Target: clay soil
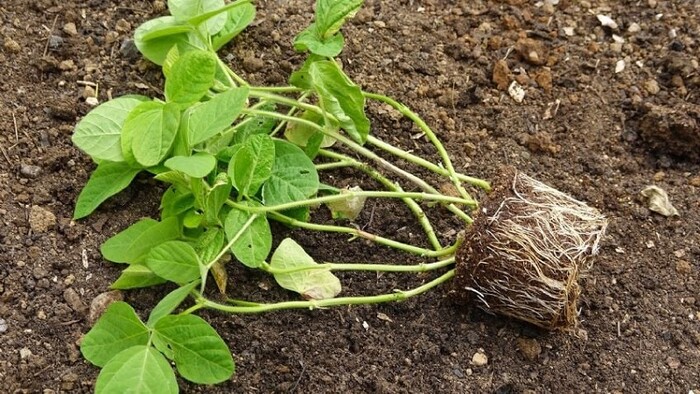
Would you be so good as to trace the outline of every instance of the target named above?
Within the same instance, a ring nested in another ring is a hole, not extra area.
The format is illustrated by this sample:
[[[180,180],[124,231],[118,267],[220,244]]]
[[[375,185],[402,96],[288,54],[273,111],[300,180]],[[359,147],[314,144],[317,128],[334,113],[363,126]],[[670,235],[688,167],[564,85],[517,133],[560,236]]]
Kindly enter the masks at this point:
[[[561,0],[555,5],[519,0],[459,1],[367,0],[365,7],[344,29],[348,45],[341,56],[346,72],[365,89],[391,95],[415,109],[435,128],[461,171],[491,180],[498,176],[500,165],[511,165],[601,210],[611,221],[592,271],[581,282],[580,320],[586,336],[547,332],[455,302],[449,285],[400,304],[237,316],[203,313],[230,346],[238,365],[232,380],[210,388],[181,383],[183,393],[234,393],[376,392],[381,393],[687,393],[700,390],[700,123],[700,5],[697,1],[607,0]],[[136,26],[162,12],[162,1],[3,0],[0,4],[0,229],[0,393],[91,393],[99,370],[81,358],[77,344],[89,327],[89,305],[119,275],[119,268],[100,259],[99,244],[140,217],[156,217],[161,188],[145,176],[85,220],[71,221],[74,201],[95,165],[69,141],[74,124],[91,108],[85,101],[85,80],[99,84],[98,100],[129,93],[159,95],[163,83],[159,69],[143,61],[128,41]],[[254,84],[281,85],[303,58],[292,50],[291,39],[311,19],[312,1],[258,1],[258,20],[221,53],[228,63]],[[279,229],[281,235],[292,235],[319,260],[354,262],[420,262],[359,241]],[[401,239],[422,242],[410,216],[399,206],[372,201],[356,225]],[[435,154],[412,126],[381,105],[369,105],[374,133],[385,140],[434,158]],[[341,274],[346,294],[371,294],[409,288],[425,282],[431,276]],[[278,300],[291,297],[266,276],[232,267],[230,291],[253,299]],[[681,216],[665,217],[651,211],[639,191],[652,184],[665,190]],[[123,296],[144,316],[169,288],[125,292]],[[442,235],[450,240],[460,229],[456,221],[438,212]],[[506,91],[513,79],[525,87],[525,99],[519,104]],[[355,183],[352,173],[331,173],[337,182]],[[597,14],[611,16],[618,28],[602,26]],[[487,355],[487,364],[471,362],[475,353]]]

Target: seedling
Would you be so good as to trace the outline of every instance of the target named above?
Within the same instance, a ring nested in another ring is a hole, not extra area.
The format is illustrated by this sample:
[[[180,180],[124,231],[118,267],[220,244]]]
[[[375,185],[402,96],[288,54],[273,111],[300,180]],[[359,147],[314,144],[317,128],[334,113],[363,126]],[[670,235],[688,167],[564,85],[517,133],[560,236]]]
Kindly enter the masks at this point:
[[[413,111],[388,96],[364,91],[348,77],[335,58],[343,50],[342,24],[359,10],[363,0],[317,0],[314,22],[296,37],[293,47],[308,56],[302,66],[290,76],[290,86],[262,87],[250,85],[217,56],[216,52],[254,20],[255,9],[249,0],[240,0],[227,4],[222,0],[169,0],[170,15],[147,21],[135,31],[135,42],[144,57],[161,66],[166,79],[163,98],[134,95],[119,97],[97,107],[79,122],[73,136],[74,143],[98,164],[77,200],[74,219],[90,215],[103,202],[128,186],[139,173],[147,172],[168,187],[161,198],[160,219],[142,219],[106,241],[100,249],[105,259],[126,266],[111,288],[130,289],[172,282],[180,286],[155,305],[145,323],[126,302],[112,303],[80,344],[84,357],[102,369],[94,389],[99,393],[175,393],[178,389],[171,361],[182,378],[201,384],[215,384],[229,379],[234,372],[234,361],[226,344],[211,326],[193,313],[204,308],[233,313],[257,313],[275,310],[401,301],[422,293],[455,277],[455,261],[460,262],[460,288],[478,294],[483,307],[497,298],[502,306],[493,310],[521,318],[503,305],[521,302],[513,294],[523,289],[504,287],[497,297],[486,290],[500,280],[499,272],[513,267],[518,286],[527,287],[539,261],[534,257],[526,268],[520,251],[533,234],[522,233],[529,221],[490,219],[523,225],[518,238],[510,238],[508,223],[494,228],[492,239],[472,231],[461,249],[459,236],[451,245],[443,245],[424,209],[436,205],[448,210],[468,226],[474,222],[470,214],[478,205],[463,185],[490,190],[486,181],[458,173],[434,131]],[[417,265],[318,263],[294,239],[286,238],[274,250],[270,220],[306,230],[346,234],[431,260]],[[547,286],[558,286],[561,280],[574,281],[595,249],[605,222],[596,212],[568,198],[560,224],[543,214],[539,226],[566,226],[569,220],[578,221],[568,229],[578,232],[577,222],[586,222],[587,238],[560,236],[579,243],[560,270],[538,272],[537,288],[549,295]],[[398,199],[408,207],[423,230],[430,248],[405,243],[344,224],[355,219],[368,198]],[[210,276],[225,296],[229,260],[272,274],[279,286],[297,293],[302,299],[270,304],[237,299],[214,300],[205,292]],[[410,119],[436,149],[441,161],[439,165],[373,137],[364,104],[370,100],[385,104]],[[334,270],[400,272],[444,271],[418,288],[381,295],[337,297],[343,288]],[[318,171],[351,168],[375,180],[385,190],[364,190],[321,183]],[[527,206],[542,211],[564,200],[540,201],[549,191],[529,184],[513,191],[516,195],[533,194],[529,204],[504,204],[498,212],[514,212],[505,219],[530,216]],[[452,184],[455,194],[444,195],[423,178],[387,159],[385,155],[428,171]],[[483,255],[494,248],[504,251],[484,268],[490,275],[476,279],[469,262],[476,241]],[[571,307],[565,299],[564,306],[555,303],[542,318],[529,320],[549,328],[565,326],[551,316]],[[331,225],[311,222],[311,208],[324,204],[339,221]],[[542,295],[532,291],[528,302]],[[537,312],[538,306],[533,303],[529,312]],[[193,303],[179,307],[189,297]],[[535,256],[543,250],[531,247]],[[575,324],[575,315],[565,321]]]

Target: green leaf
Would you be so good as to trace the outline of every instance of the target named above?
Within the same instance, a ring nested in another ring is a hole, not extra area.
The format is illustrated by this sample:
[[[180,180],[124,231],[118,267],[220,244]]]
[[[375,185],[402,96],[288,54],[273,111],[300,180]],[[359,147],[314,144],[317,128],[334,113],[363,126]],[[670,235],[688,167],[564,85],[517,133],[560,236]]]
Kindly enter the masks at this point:
[[[146,258],[146,265],[157,275],[163,278],[176,283],[187,283],[200,277],[200,261],[193,247],[186,243],[181,241],[168,241],[157,246],[150,251]]]
[[[205,198],[204,205],[205,218],[208,223],[212,225],[220,225],[219,214],[226,201],[230,196],[232,186],[227,175],[221,172],[217,177],[214,183]]]
[[[272,138],[266,134],[256,134],[250,136],[232,158],[229,164],[228,173],[232,181],[233,186],[244,196],[253,196],[271,175],[273,166],[275,159],[275,144]]]
[[[278,274],[274,274],[275,279],[280,286],[286,289],[299,293],[306,299],[312,299],[316,300],[332,298],[339,294],[341,290],[340,280],[327,269],[308,269],[290,273]],[[306,267],[312,267],[318,265],[311,256],[306,253],[303,248],[290,238],[286,238],[280,244],[272,256],[270,264],[272,268],[280,270],[291,270]]]
[[[164,219],[173,216],[177,216],[193,208],[194,204],[194,196],[188,190],[183,191],[175,186],[170,186],[162,196],[160,207],[161,211],[161,218]]]
[[[222,30],[212,37],[212,47],[217,51],[227,43],[229,42],[248,26],[253,21],[255,17],[256,10],[254,5],[248,3],[232,9],[228,11],[226,23]]]
[[[83,339],[81,343],[81,352],[86,359],[95,365],[103,367],[114,357],[121,352],[133,346],[148,344],[149,331],[136,314],[133,308],[125,302],[117,301],[110,305]]]
[[[157,102],[147,102],[142,104],[134,111],[138,111],[137,115],[128,118],[124,126],[124,133],[129,135],[131,140],[131,147],[135,160],[140,164],[146,167],[155,166],[167,155],[176,137],[180,120],[180,112],[177,106],[173,104],[165,104]]]
[[[112,289],[117,289],[121,290],[154,286],[165,283],[166,280],[156,275],[146,266],[139,264],[132,264],[123,270],[120,276],[110,287]]]
[[[298,122],[289,122],[284,134],[287,140],[300,147],[307,147],[310,140],[320,138],[319,148],[327,148],[332,146],[336,141],[334,138],[326,136],[318,131],[318,130],[304,123]],[[325,123],[322,115],[312,111],[306,111],[301,115],[301,119],[307,120],[323,127]],[[337,126],[333,128],[337,132]]]
[[[190,189],[190,183],[183,173],[176,171],[165,171],[154,176],[155,179],[172,185],[183,191]]]
[[[292,85],[305,90],[311,90],[313,87],[311,79],[309,75],[309,69],[311,65],[316,62],[325,60],[325,57],[313,54],[309,54],[299,70],[295,71],[290,75],[289,82]]]
[[[77,125],[73,133],[72,140],[75,145],[96,160],[102,160],[120,162],[124,160],[120,143],[121,130],[127,117],[131,111],[143,102],[149,100],[147,97],[135,95],[127,95],[109,101],[100,105],[89,112]]]
[[[166,79],[165,88],[165,95],[168,102],[177,104],[184,108],[189,106],[199,101],[214,84],[217,65],[217,58],[215,54],[209,51],[197,50],[192,50],[182,54],[172,66],[170,78]]]
[[[148,327],[152,327],[162,318],[168,315],[172,312],[186,299],[189,294],[199,283],[196,281],[185,285],[171,292],[162,299],[158,303],[153,309],[150,314],[146,324]]]
[[[144,57],[153,62],[159,65],[163,65],[168,54],[175,45],[181,53],[191,48],[192,43],[188,33],[192,30],[191,26],[180,23],[172,16],[164,16],[158,18],[152,19],[144,23],[137,28],[134,33],[134,38],[135,44]]]
[[[206,12],[212,11],[224,6],[224,0],[168,0],[168,9],[178,22],[187,23],[190,19]],[[204,31],[210,35],[216,34],[223,28],[227,21],[227,17],[224,13],[208,19],[202,23],[204,27]]]
[[[225,381],[231,377],[235,368],[232,356],[226,344],[212,327],[200,317],[194,315],[170,316],[162,317],[156,324],[154,332],[157,337],[168,345],[173,350],[173,356],[177,369],[181,376],[190,381],[200,384],[213,384]]]
[[[316,16],[315,21],[320,38],[326,39],[332,36],[338,32],[347,19],[352,18],[359,10],[363,4],[363,0],[317,0],[315,14]]]
[[[135,168],[124,162],[115,162],[103,161],[97,167],[80,193],[76,202],[73,218],[78,219],[85,217],[92,213],[96,208],[110,197],[125,189],[142,169]]]
[[[275,160],[272,173],[268,180],[263,186],[263,199],[266,206],[273,206],[290,202],[303,200],[313,195],[317,192],[319,184],[318,174],[313,163],[300,148],[288,142],[280,140],[275,140]]]
[[[129,393],[134,394],[178,394],[178,387],[175,375],[170,365],[163,355],[151,346],[143,345],[138,345],[125,350],[116,355],[101,371],[95,384],[95,394]]]
[[[225,236],[224,232],[220,229],[212,226],[199,237],[195,245],[195,250],[199,256],[201,261],[206,265],[210,263],[218,254],[224,246]]]
[[[178,46],[173,46],[168,52],[164,61],[162,65],[162,71],[165,77],[168,78],[171,76],[172,67],[177,60],[180,56],[180,52]]]
[[[101,248],[101,252],[104,258],[115,263],[127,263],[131,264],[141,262],[150,249],[164,242],[176,239],[180,236],[180,229],[177,217],[171,217],[159,222],[152,219],[142,219],[121,232],[115,235],[102,244]]]
[[[173,170],[178,171],[195,178],[202,178],[208,175],[216,166],[217,161],[215,157],[206,153],[196,153],[191,156],[178,156],[172,157],[165,162],[165,166]]]
[[[251,117],[247,117],[245,121],[237,128],[233,138],[234,144],[240,144],[246,141],[251,135],[260,134],[271,134],[273,130],[278,123],[278,119],[264,115],[256,115]],[[263,111],[276,112],[277,106],[273,103],[265,103],[258,108],[259,110]]]
[[[272,236],[270,227],[265,215],[259,215],[252,221],[250,225],[241,232],[244,226],[249,220],[253,214],[237,209],[232,209],[228,214],[224,226],[228,240],[230,241],[238,235],[236,242],[231,246],[231,250],[236,258],[245,265],[251,268],[258,268],[266,258],[270,252],[272,243]],[[247,203],[252,206],[260,206],[256,203],[251,202]]]
[[[319,33],[316,23],[313,23],[294,38],[294,49],[299,52],[310,52],[313,54],[324,57],[335,57],[341,53],[344,46],[344,38],[341,32],[325,38],[322,37]]]
[[[366,141],[370,128],[370,123],[364,112],[365,99],[360,88],[351,81],[339,68],[334,62],[328,61],[313,62],[309,67],[309,75],[313,86],[319,97],[319,103],[322,108],[336,117],[340,123],[341,127],[357,142],[362,144]]]
[[[191,145],[194,146],[209,139],[230,126],[239,115],[242,109],[245,107],[248,96],[248,87],[231,88],[225,92],[215,95],[212,99],[193,108],[189,117],[189,140]]]

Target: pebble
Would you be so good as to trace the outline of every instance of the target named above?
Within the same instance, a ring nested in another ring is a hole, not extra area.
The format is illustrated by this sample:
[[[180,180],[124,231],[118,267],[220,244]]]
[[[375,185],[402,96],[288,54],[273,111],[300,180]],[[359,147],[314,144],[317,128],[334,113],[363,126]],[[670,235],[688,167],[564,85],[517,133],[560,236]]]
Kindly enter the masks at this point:
[[[542,351],[541,345],[539,343],[536,339],[528,338],[517,338],[516,343],[517,347],[526,359],[530,361],[534,361],[538,358]]]
[[[547,57],[547,47],[541,42],[531,38],[522,38],[516,44],[516,50],[520,57],[529,63],[535,65],[542,65],[546,63]]]
[[[64,43],[64,39],[60,36],[54,35],[49,36],[48,45],[51,49],[56,49],[60,47]]]
[[[639,24],[635,22],[628,27],[628,32],[631,33],[636,33],[642,30]]]
[[[615,68],[615,72],[616,74],[621,72],[624,71],[626,65],[624,60],[619,60],[616,64]]]
[[[9,37],[6,37],[3,45],[5,49],[12,53],[18,53],[21,49],[21,48],[20,44],[16,42],[16,41]]]
[[[250,57],[246,57],[243,61],[243,68],[248,72],[254,73],[255,72],[259,71],[264,67],[264,63],[262,59],[252,56],[248,56]]]
[[[484,366],[488,364],[488,359],[487,355],[482,351],[484,350],[480,350],[474,354],[471,361],[471,364],[475,366],[480,367]]]
[[[492,81],[497,84],[497,89],[503,91],[507,89],[510,82],[511,76],[511,72],[506,61],[504,60],[498,60],[495,64],[493,70],[492,77]]]
[[[113,290],[108,292],[102,293],[95,297],[90,304],[90,308],[88,317],[91,325],[102,315],[102,313],[106,310],[108,306],[115,302],[123,300],[123,295],[121,291],[117,290]]]
[[[658,94],[660,91],[660,87],[658,83],[655,79],[648,79],[648,80],[644,82],[644,88],[649,94],[654,95]]]
[[[34,178],[38,177],[41,172],[41,167],[34,165],[25,164],[21,164],[20,167],[20,174],[28,178],[34,179]]]
[[[671,357],[669,356],[666,360],[668,366],[672,369],[677,369],[680,367],[681,363],[677,358]]]
[[[677,260],[675,267],[676,271],[680,274],[686,275],[690,275],[692,272],[692,267],[690,263],[688,261],[684,260],[679,260],[678,262]]]
[[[564,27],[563,30],[565,34],[565,35],[570,37],[575,35],[575,28],[573,27]]]
[[[0,318],[0,334],[3,333],[4,333],[8,330],[8,326],[6,321],[4,319]]]
[[[121,55],[126,58],[132,60],[139,56],[139,52],[137,48],[133,39],[124,39],[121,44],[119,50]]]
[[[131,29],[131,24],[127,21],[125,19],[121,19],[117,21],[115,28],[117,31],[122,33],[129,32]]]
[[[70,23],[66,23],[63,28],[64,33],[65,33],[70,36],[75,36],[78,34],[77,29],[75,23],[69,22]]]
[[[22,360],[24,360],[32,356],[33,354],[29,348],[23,347],[25,348],[20,349],[19,353]]]
[[[81,314],[87,311],[87,306],[83,302],[80,297],[80,296],[76,290],[72,288],[68,288],[63,292],[64,299],[69,306],[76,312],[81,313]]]
[[[56,216],[50,211],[46,209],[39,206],[33,205],[30,211],[29,218],[30,227],[34,233],[42,233],[47,231],[52,228],[56,225]]]
[[[689,179],[689,184],[692,186],[696,187],[700,187],[700,176],[696,176]]]
[[[71,58],[67,60],[62,61],[58,64],[58,68],[63,71],[68,71],[73,70],[76,68],[75,63]]]

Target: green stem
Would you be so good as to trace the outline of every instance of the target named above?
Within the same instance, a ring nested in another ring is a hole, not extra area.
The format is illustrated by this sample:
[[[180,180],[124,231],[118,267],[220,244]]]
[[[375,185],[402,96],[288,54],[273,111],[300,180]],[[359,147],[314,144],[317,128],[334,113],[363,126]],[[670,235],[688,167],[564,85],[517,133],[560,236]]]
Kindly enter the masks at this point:
[[[452,265],[455,261],[455,256],[433,263],[424,263],[412,265],[371,264],[349,263],[327,263],[298,267],[287,269],[281,269],[273,267],[269,263],[264,263],[261,267],[261,269],[273,275],[288,274],[312,270],[349,271],[393,272],[414,272],[412,273],[432,271]]]
[[[311,310],[321,308],[338,306],[357,305],[362,305],[402,301],[421,294],[451,279],[455,276],[455,270],[452,269],[439,277],[423,285],[407,291],[403,291],[397,290],[393,293],[371,296],[341,297],[321,300],[293,301],[266,304],[262,303],[249,306],[241,305],[228,305],[215,302],[198,295],[197,303],[204,307],[230,313],[259,313],[279,310],[296,309],[307,309]]]
[[[303,92],[304,90],[297,87],[291,86],[273,86],[269,87],[263,86],[251,86],[251,90],[258,92],[282,93],[292,93]]]
[[[425,257],[438,257],[448,255],[454,253],[456,249],[456,244],[449,247],[438,250],[431,250],[404,243],[380,236],[357,228],[333,225],[327,225],[300,221],[276,212],[271,212],[267,215],[272,219],[290,226],[314,231],[327,232],[332,232],[351,235],[357,237],[369,240],[376,243],[409,253]]]

